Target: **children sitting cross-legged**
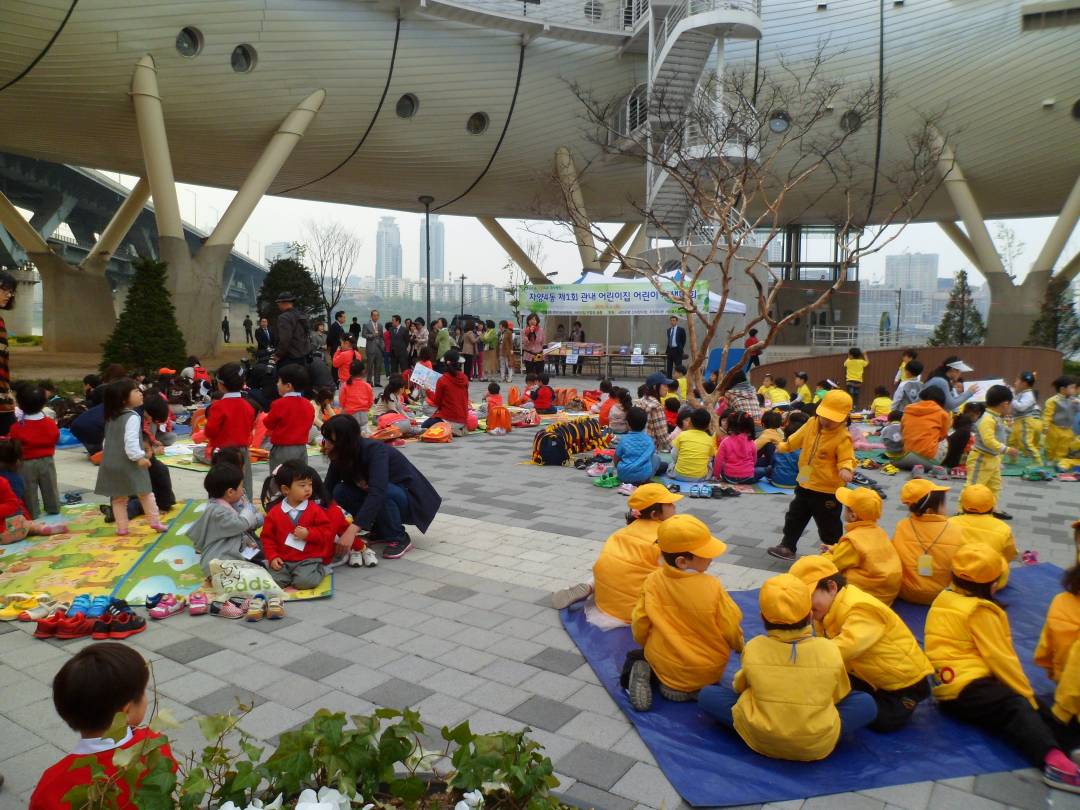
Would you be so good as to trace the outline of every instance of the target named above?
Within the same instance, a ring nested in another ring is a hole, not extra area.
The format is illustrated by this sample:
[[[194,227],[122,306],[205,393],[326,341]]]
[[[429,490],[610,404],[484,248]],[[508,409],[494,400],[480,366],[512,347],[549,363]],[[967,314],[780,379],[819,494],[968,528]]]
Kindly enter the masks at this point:
[[[737,484],[749,484],[760,480],[765,472],[764,468],[756,466],[757,452],[754,439],[755,429],[753,418],[746,412],[731,413],[727,420],[727,436],[722,440],[716,453],[713,471],[714,477],[725,482]]]
[[[899,593],[902,575],[901,562],[888,534],[876,524],[882,513],[882,499],[875,490],[863,486],[854,490],[843,487],[836,491],[837,500],[844,506],[845,533],[833,547],[822,546],[822,554],[828,554],[833,565],[844,575],[848,582],[880,600],[886,605],[891,605]]]
[[[699,689],[719,681],[732,651],[741,652],[743,647],[740,610],[717,579],[706,574],[711,562],[726,551],[726,544],[714,537],[702,521],[692,515],[675,515],[661,523],[656,537],[665,564],[646,578],[632,613],[631,627],[634,640],[643,648],[642,657],[631,664],[627,688],[631,705],[638,711],[647,711],[652,705],[652,679],[657,678],[661,695],[669,700],[683,702],[696,699]]]
[[[64,798],[72,790],[99,780],[103,776],[111,779],[116,795],[108,805],[119,810],[135,810],[132,792],[146,775],[145,770],[134,786],[118,776],[113,757],[117,750],[134,749],[139,761],[149,766],[164,759],[174,771],[176,767],[174,756],[158,734],[142,726],[148,709],[147,687],[150,676],[149,666],[138,651],[124,644],[106,641],[89,645],[68,659],[52,681],[53,701],[59,715],[81,737],[70,753],[42,774],[30,799],[29,810],[68,810],[85,804]],[[125,715],[126,725],[118,726],[116,715]]]
[[[243,481],[243,471],[234,464],[217,461],[206,475],[203,483],[209,500],[203,512],[186,534],[201,557],[200,563],[205,574],[209,577],[211,560],[256,560],[262,550],[253,532],[263,525],[263,519],[248,498]]]
[[[615,448],[615,463],[617,475],[621,483],[640,484],[648,482],[653,476],[666,471],[666,463],[660,461],[653,438],[645,432],[648,418],[644,409],[635,406],[630,409],[627,415],[629,431],[623,435]]]
[[[998,590],[1005,588],[1009,577],[1008,564],[1016,558],[1018,554],[1013,534],[1008,524],[992,515],[996,505],[996,499],[990,489],[980,484],[973,484],[964,488],[961,492],[960,499],[961,514],[949,518],[948,522],[961,530],[966,542],[981,542],[993,548],[1001,554],[1006,564],[998,584]]]
[[[1012,643],[1007,614],[993,597],[1005,562],[999,553],[982,543],[971,543],[958,550],[951,561],[951,583],[933,602],[926,617],[925,634],[926,652],[935,669],[934,697],[940,710],[958,720],[978,725],[1017,747],[1031,764],[1043,769],[1043,780],[1053,787],[1080,793],[1080,772],[1055,738],[1053,731],[1040,714],[1038,703]]]
[[[628,525],[616,531],[607,539],[593,568],[593,582],[579,583],[552,594],[552,604],[557,609],[562,609],[595,593],[595,599],[585,608],[589,622],[605,628],[628,624],[645,579],[659,567],[660,552],[656,542],[660,525],[675,514],[675,504],[684,497],[657,483],[649,483],[638,487],[629,497]]]
[[[732,689],[713,685],[700,690],[699,707],[721,723],[734,729],[750,748],[766,757],[799,761],[814,761],[826,758],[835,748],[842,730],[852,730],[868,725],[877,713],[873,698],[862,692],[852,692],[840,651],[829,640],[813,635],[811,592],[804,582],[791,574],[782,574],[765,581],[759,593],[759,605],[767,634],[750,639],[742,653],[742,667],[735,675]]]
[[[798,479],[799,466],[801,455],[801,449],[789,449],[784,452],[779,451],[779,444],[776,444],[772,457],[772,468],[768,479],[773,485],[790,489],[796,487]],[[784,415],[782,429],[785,438],[791,438],[810,418],[805,412],[796,410],[791,411]]]
[[[282,587],[292,586],[299,590],[316,588],[331,570],[322,560],[331,552],[334,540],[333,527],[324,509],[312,499],[314,472],[308,466],[294,462],[286,462],[273,470],[273,476],[282,498],[267,510],[265,522],[260,535],[264,554],[271,577]]]
[[[902,503],[908,506],[910,515],[898,522],[894,532],[893,545],[900,558],[902,571],[900,597],[906,601],[918,604],[929,604],[950,582],[951,559],[966,541],[962,531],[946,519],[946,492],[951,488],[936,484],[928,479],[912,479],[902,487],[900,497]]]
[[[761,418],[762,430],[754,442],[757,451],[756,466],[764,469],[767,475],[771,473],[776,446],[785,439],[780,429],[784,418],[779,411],[771,410],[763,413]]]
[[[822,634],[833,642],[842,655],[854,689],[869,693],[877,704],[877,716],[869,726],[876,731],[887,732],[901,728],[910,720],[918,703],[930,697],[930,685],[926,679],[934,670],[912,633],[895,612],[880,601],[848,581],[827,556],[805,556],[792,565],[789,572],[807,584],[812,594],[813,617]]]
[[[689,429],[681,431],[674,439],[673,446],[674,468],[669,474],[674,479],[684,481],[703,481],[709,477],[711,464],[716,448],[715,440],[709,431],[710,419],[709,412],[702,407],[691,411],[689,418]]]

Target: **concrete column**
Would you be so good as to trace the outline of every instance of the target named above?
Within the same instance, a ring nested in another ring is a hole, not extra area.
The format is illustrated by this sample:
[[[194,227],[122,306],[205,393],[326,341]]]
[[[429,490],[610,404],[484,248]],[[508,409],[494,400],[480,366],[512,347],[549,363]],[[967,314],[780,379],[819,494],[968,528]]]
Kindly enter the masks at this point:
[[[637,223],[625,223],[620,228],[616,235],[600,255],[598,261],[599,265],[602,271],[612,262],[617,252],[622,252],[626,244],[635,233],[641,226]]]
[[[558,178],[563,190],[569,216],[581,258],[583,271],[600,271],[595,243],[592,235],[576,168],[572,156],[566,147],[560,147],[556,150],[555,161]]]
[[[43,287],[43,346],[46,351],[91,352],[99,350],[114,328],[116,316],[111,289],[104,275],[87,272],[69,265],[53,253],[31,253],[32,260],[40,273]]]
[[[40,283],[38,273],[31,269],[21,268],[9,269],[9,273],[17,280],[17,285],[14,308],[2,314],[9,335],[29,336],[33,334],[34,293],[36,285]]]
[[[1052,270],[1080,218],[1080,176],[1078,176],[1044,244],[1031,269],[1035,272],[1047,272]]]
[[[4,227],[15,241],[29,254],[34,253],[49,253],[51,249],[42,237],[21,214],[4,194],[0,191],[0,226]]]
[[[139,137],[148,181],[153,199],[159,235],[164,237],[184,238],[164,118],[162,101],[159,92],[154,59],[147,53],[137,64],[132,78],[131,91]]]
[[[957,226],[955,222],[944,220],[938,222],[939,227],[950,239],[954,244],[973,265],[977,268],[981,268],[980,262],[972,244],[965,233]]]
[[[502,248],[509,254],[511,258],[526,274],[531,282],[535,284],[550,284],[551,282],[535,264],[527,254],[494,218],[478,217],[477,219]]]
[[[150,195],[150,185],[146,178],[142,177],[123,202],[100,235],[90,253],[82,264],[83,268],[104,272],[106,266],[120,244],[143,209]]]
[[[648,247],[647,225],[642,224],[635,235],[629,247],[624,253],[630,261],[621,264],[615,275],[621,277],[631,277],[639,275],[638,271],[634,266],[634,259],[644,253]]]

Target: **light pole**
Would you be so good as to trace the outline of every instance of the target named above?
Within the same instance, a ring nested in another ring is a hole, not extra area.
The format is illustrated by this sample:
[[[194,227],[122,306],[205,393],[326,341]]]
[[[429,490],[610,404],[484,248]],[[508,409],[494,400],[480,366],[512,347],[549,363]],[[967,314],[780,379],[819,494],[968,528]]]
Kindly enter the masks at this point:
[[[424,205],[425,211],[425,223],[426,281],[426,320],[427,328],[431,329],[431,267],[430,220],[430,207],[434,200],[433,196],[427,195],[423,195],[418,198],[419,202]]]
[[[464,299],[464,282],[466,277],[463,273],[460,277],[461,289],[460,297],[461,305],[461,311],[460,313],[461,319],[463,322],[465,300]]]

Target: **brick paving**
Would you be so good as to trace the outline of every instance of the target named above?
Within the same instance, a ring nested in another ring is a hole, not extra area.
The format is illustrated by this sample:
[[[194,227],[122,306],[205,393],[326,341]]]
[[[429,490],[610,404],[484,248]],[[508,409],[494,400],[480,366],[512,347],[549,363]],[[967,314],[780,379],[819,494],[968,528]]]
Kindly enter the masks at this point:
[[[613,491],[597,489],[576,469],[526,466],[533,430],[521,430],[504,437],[474,436],[445,445],[408,444],[403,451],[425,472],[445,499],[442,511],[426,536],[414,535],[415,549],[399,561],[382,561],[376,569],[338,569],[333,599],[289,604],[285,621],[250,623],[177,615],[129,641],[151,661],[159,706],[169,709],[181,725],[171,734],[174,750],[202,745],[197,715],[228,710],[240,701],[254,707],[243,724],[258,739],[269,740],[302,722],[319,708],[366,714],[378,706],[416,706],[431,729],[468,719],[476,731],[530,729],[556,765],[564,795],[581,806],[603,808],[676,808],[683,804],[628,721],[606,693],[546,603],[551,590],[587,577],[603,539],[624,521],[625,499]],[[3,622],[0,629],[0,768],[7,781],[0,793],[0,810],[24,807],[42,769],[63,756],[75,739],[53,710],[48,683],[65,659],[90,641],[42,642],[30,637],[32,626]],[[1080,797],[1047,790],[1034,769],[878,789],[778,804],[770,807],[811,808],[1080,808]],[[679,510],[700,516],[729,544],[729,552],[710,569],[731,590],[752,588],[787,566],[764,553],[777,540],[788,498],[782,495],[752,495],[720,501],[683,500]],[[1042,560],[1067,566],[1073,553],[1066,526],[1080,502],[1080,486],[1035,483],[1008,478],[1003,505],[1017,516],[1013,525],[1020,549],[1037,549]],[[96,470],[70,449],[56,456],[62,491],[92,489]],[[873,474],[889,494],[882,523],[890,531],[902,514],[897,496],[902,479]],[[201,474],[173,469],[172,476],[178,497],[201,498]],[[807,534],[802,550],[809,551],[814,540]]]

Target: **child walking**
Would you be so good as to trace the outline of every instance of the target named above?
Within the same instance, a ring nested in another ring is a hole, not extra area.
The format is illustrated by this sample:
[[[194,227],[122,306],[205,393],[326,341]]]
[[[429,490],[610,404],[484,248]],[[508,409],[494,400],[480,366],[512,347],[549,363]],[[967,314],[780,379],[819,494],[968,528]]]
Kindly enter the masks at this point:
[[[110,498],[118,536],[125,536],[129,534],[127,502],[132,494],[138,497],[151,529],[157,532],[167,531],[161,522],[148,471],[151,465],[149,452],[143,443],[142,418],[133,410],[143,405],[143,395],[131,378],[123,378],[107,385],[104,394],[103,409],[106,422],[102,460],[98,470],[95,493]]]
[[[368,423],[368,415],[374,401],[374,393],[372,387],[365,378],[365,363],[361,361],[353,361],[350,366],[348,379],[342,386],[340,393],[340,402],[343,413],[352,417],[364,428]]]
[[[835,544],[842,534],[841,507],[835,495],[837,489],[851,482],[855,465],[853,446],[846,422],[852,407],[852,397],[847,393],[836,389],[827,393],[818,405],[815,415],[800,429],[777,447],[778,455],[799,449],[798,474],[795,495],[786,514],[782,541],[767,550],[770,555],[785,560],[794,560],[798,541],[810,520],[815,520],[821,542],[827,545]]]
[[[43,513],[50,514],[59,514],[59,494],[54,459],[56,446],[59,439],[59,429],[55,421],[42,413],[48,399],[44,390],[37,386],[24,385],[16,387],[16,401],[23,414],[23,419],[12,426],[8,437],[17,440],[21,443],[22,461],[20,470],[25,486],[24,501],[31,517],[35,519]]]
[[[860,348],[853,347],[848,350],[848,355],[844,362],[846,389],[852,400],[853,409],[858,409],[860,392],[863,383],[865,370],[869,363],[865,358]]]
[[[334,532],[325,510],[312,499],[315,472],[303,464],[290,461],[272,469],[273,479],[282,498],[268,509],[260,537],[265,558],[271,576],[282,588],[292,586],[299,590],[317,588],[331,569],[323,561],[326,556],[333,553]]]
[[[309,376],[305,368],[298,364],[291,364],[279,369],[277,387],[280,397],[274,400],[264,420],[264,424],[272,446],[269,457],[269,465],[271,470],[290,460],[306,464],[308,436],[314,421],[314,411],[301,393],[309,385]]]

